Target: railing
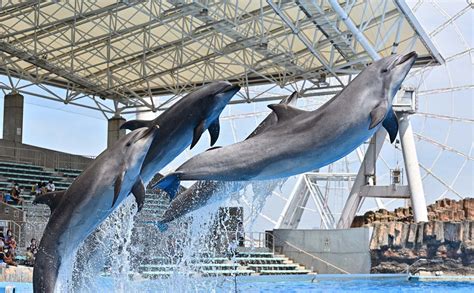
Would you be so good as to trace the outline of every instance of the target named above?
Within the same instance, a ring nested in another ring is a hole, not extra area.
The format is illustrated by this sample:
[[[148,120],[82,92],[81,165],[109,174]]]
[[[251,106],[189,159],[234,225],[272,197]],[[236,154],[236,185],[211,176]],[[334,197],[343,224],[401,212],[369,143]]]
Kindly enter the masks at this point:
[[[344,274],[349,274],[351,273],[333,264],[328,261],[321,258],[285,240],[276,237],[273,233],[267,231],[265,232],[244,232],[244,241],[245,247],[256,248],[269,248],[274,255],[275,253],[275,239],[279,240],[282,243],[291,247],[299,252],[304,254],[337,270]],[[232,231],[227,233],[231,235],[236,235],[237,232]]]
[[[22,240],[21,235],[21,226],[17,223],[13,221],[9,220],[8,222],[7,220],[8,229],[12,231],[12,233],[15,238],[18,245],[20,244]]]

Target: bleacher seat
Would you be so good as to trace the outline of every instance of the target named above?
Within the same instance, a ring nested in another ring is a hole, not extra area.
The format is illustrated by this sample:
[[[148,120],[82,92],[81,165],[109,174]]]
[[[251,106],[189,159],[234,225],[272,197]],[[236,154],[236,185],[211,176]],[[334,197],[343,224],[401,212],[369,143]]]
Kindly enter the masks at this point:
[[[10,184],[14,181],[23,189],[21,196],[26,202],[31,202],[35,198],[30,194],[33,185],[37,185],[38,181],[44,182],[53,181],[57,190],[64,190],[68,188],[72,182],[82,171],[77,169],[68,169],[64,168],[54,169],[50,169],[39,166],[29,164],[12,162],[0,161],[0,192],[9,193],[11,190]],[[21,209],[23,206],[14,206]]]

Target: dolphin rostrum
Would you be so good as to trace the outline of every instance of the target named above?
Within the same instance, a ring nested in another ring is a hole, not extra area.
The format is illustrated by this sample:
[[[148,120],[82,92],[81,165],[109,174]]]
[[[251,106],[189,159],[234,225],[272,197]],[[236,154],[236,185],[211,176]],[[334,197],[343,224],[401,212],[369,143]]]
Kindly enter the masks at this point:
[[[68,261],[72,260],[79,246],[112,211],[133,191],[139,210],[143,207],[145,195],[145,188],[140,173],[143,162],[152,142],[159,132],[157,124],[147,128],[141,128],[131,132],[118,140],[114,145],[104,151],[78,176],[67,190],[49,193],[37,197],[34,202],[47,204],[51,210],[51,215],[41,240],[35,262],[33,274],[33,284],[34,292],[55,292],[61,285],[57,284],[58,276],[68,265]]]
[[[245,181],[235,181],[230,182],[222,181],[198,181],[184,191],[178,194],[176,198],[172,201],[162,217],[162,219],[157,225],[162,231],[167,228],[166,223],[170,222],[213,201],[219,201],[235,192],[245,188],[251,182]],[[247,138],[248,139],[263,132],[271,126],[277,123],[277,118],[275,113],[271,112],[257,127]],[[297,92],[293,92],[291,95],[283,99],[280,104],[294,105],[296,103],[298,96]]]
[[[240,86],[234,86],[226,81],[217,81],[204,86],[185,96],[177,102],[155,119],[150,121],[136,120],[127,121],[120,127],[123,129],[128,129],[132,130],[141,127],[156,125],[160,125],[160,135],[153,142],[147,154],[142,168],[141,175],[145,183],[148,184],[158,172],[175,158],[190,144],[192,149],[198,141],[203,132],[209,131],[211,139],[211,147],[217,141],[220,129],[219,116],[232,97],[240,90]]]
[[[304,111],[285,105],[268,105],[278,117],[278,122],[264,132],[244,141],[221,148],[210,150],[193,157],[180,166],[177,170],[161,179],[156,186],[173,196],[181,180],[209,180],[232,181],[264,180],[288,177],[323,167],[347,155],[368,139],[383,125],[388,132],[392,143],[396,137],[398,129],[397,119],[392,109],[392,100],[417,57],[415,51],[403,56],[394,55],[380,59],[367,67],[338,94],[315,111]]]

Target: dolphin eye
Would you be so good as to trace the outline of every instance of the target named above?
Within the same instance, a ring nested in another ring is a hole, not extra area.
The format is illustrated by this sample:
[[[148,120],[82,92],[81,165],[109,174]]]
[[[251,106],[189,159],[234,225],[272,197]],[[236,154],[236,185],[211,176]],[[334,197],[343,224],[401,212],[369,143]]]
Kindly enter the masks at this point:
[[[387,68],[384,69],[383,70],[382,68],[381,73],[385,73],[389,71],[388,70]]]

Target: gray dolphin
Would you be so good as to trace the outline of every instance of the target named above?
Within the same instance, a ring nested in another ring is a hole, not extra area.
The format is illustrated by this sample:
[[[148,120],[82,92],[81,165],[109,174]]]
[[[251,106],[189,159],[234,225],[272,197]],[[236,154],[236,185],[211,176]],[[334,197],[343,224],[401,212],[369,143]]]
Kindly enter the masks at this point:
[[[132,191],[140,210],[143,206],[145,195],[145,188],[140,175],[140,171],[147,152],[158,131],[155,125],[148,128],[141,128],[131,132],[117,141],[114,145],[104,151],[78,176],[66,191],[53,192],[37,197],[34,202],[48,204],[51,210],[51,215],[44,232],[36,257],[33,275],[33,284],[34,292],[54,292],[57,287],[58,274],[67,267],[68,262],[72,260],[81,242],[89,236],[95,229]]]
[[[167,228],[166,223],[173,221],[173,220],[214,201],[219,201],[235,192],[245,188],[251,182],[245,181],[198,181],[184,191],[178,194],[176,198],[172,201],[162,217],[162,220],[157,225],[159,229],[163,231]],[[248,139],[263,132],[271,126],[277,123],[277,118],[275,113],[271,112],[256,128],[246,139]],[[298,96],[297,92],[293,92],[290,96],[283,98],[280,104],[292,105],[296,103]]]
[[[131,130],[152,125],[160,125],[160,136],[153,141],[143,164],[141,175],[145,183],[148,184],[158,172],[175,158],[190,144],[192,149],[198,141],[203,132],[208,129],[211,139],[211,147],[217,141],[219,134],[220,127],[219,122],[219,116],[232,97],[240,90],[240,86],[234,86],[230,83],[226,81],[213,82],[198,89],[182,98],[154,120],[147,121],[141,120],[132,120],[124,123],[121,128]]]
[[[287,177],[323,167],[347,155],[368,139],[383,125],[387,130],[393,143],[399,129],[397,119],[392,109],[392,100],[418,55],[414,51],[403,56],[393,55],[377,61],[367,67],[339,93],[333,98],[315,111],[304,111],[285,105],[268,105],[278,117],[278,122],[262,133],[244,141],[221,148],[207,151],[196,156],[185,162],[174,172],[161,179],[156,185],[173,196],[181,180],[210,180],[233,181],[263,180]]]

